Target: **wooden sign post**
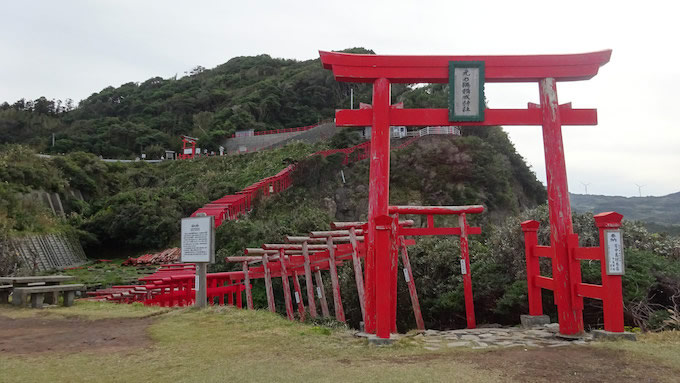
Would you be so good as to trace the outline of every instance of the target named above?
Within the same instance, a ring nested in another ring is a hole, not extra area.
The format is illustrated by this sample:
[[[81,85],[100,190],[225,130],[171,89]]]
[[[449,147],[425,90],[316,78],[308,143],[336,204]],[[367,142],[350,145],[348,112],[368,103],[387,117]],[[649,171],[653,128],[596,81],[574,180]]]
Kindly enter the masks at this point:
[[[181,222],[181,260],[186,263],[188,262],[196,264],[195,294],[195,307],[205,307],[207,304],[207,278],[206,280],[207,267],[209,263],[214,263],[215,250],[214,241],[214,233],[215,229],[213,216],[206,216],[204,212],[202,216],[187,218],[183,218]]]

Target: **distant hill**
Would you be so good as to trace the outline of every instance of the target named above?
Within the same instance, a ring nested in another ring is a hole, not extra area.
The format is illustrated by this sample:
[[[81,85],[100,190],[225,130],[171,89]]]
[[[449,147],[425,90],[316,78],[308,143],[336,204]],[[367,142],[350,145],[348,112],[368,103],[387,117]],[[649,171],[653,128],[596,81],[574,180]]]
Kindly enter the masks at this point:
[[[631,220],[637,220],[645,222],[650,230],[658,232],[664,231],[673,234],[680,234],[680,192],[676,192],[665,196],[655,197],[631,197],[575,194],[570,194],[572,206],[573,210],[577,212],[595,212],[616,211],[624,215],[625,218]]]

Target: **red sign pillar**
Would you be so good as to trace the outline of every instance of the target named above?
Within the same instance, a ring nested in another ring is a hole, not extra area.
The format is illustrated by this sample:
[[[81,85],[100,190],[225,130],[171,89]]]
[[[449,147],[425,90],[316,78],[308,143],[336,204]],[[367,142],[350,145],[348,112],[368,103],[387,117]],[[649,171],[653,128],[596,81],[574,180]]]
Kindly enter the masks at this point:
[[[599,236],[600,246],[602,250],[601,262],[602,287],[603,293],[602,300],[603,304],[604,330],[612,332],[623,332],[624,328],[622,280],[622,275],[610,275],[607,271],[607,257],[604,253],[607,248],[605,244],[607,240],[605,236],[605,230],[618,230],[621,226],[622,215],[615,212],[596,214],[594,218],[599,231]]]
[[[390,321],[391,317],[389,308],[391,307],[389,294],[390,278],[390,261],[391,247],[389,235],[391,230],[376,230],[377,223],[376,218],[388,216],[389,196],[390,132],[389,133],[390,83],[386,78],[379,78],[374,81],[373,90],[373,116],[371,136],[370,169],[368,225],[368,250],[366,257],[365,283],[366,303],[366,319],[365,328],[367,333],[373,333],[382,338],[388,338],[391,328]],[[377,285],[386,287],[376,290]]]
[[[556,83],[554,78],[543,78],[539,83],[546,171],[551,241],[551,246],[555,251],[555,255],[552,261],[552,266],[556,300],[561,334],[569,335],[583,333],[582,310],[573,305],[569,267],[569,254],[567,244],[567,236],[573,233],[572,221],[561,127],[561,119],[557,96]]]

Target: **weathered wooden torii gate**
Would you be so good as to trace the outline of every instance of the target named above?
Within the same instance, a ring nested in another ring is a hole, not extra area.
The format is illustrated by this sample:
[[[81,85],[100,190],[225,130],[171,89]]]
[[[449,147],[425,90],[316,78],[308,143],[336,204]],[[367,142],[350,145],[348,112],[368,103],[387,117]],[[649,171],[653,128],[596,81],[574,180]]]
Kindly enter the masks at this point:
[[[597,125],[597,113],[595,109],[572,109],[570,104],[558,105],[556,85],[557,81],[574,81],[590,79],[597,74],[600,67],[610,60],[611,50],[590,53],[566,55],[496,56],[396,56],[351,54],[319,51],[324,68],[332,70],[337,81],[373,84],[372,108],[336,111],[336,126],[371,126],[370,176],[365,288],[366,292],[366,331],[374,333],[380,338],[388,338],[393,316],[391,312],[390,254],[394,239],[390,235],[390,230],[381,229],[389,219],[389,198],[390,126],[478,126],[515,125],[542,126],[545,155],[551,235],[551,247],[554,247],[553,274],[560,329],[561,334],[577,334],[583,331],[582,312],[572,297],[567,239],[573,232],[561,129],[561,125]],[[399,109],[390,104],[390,83],[449,83],[460,88],[460,96],[456,101],[452,91],[451,109]],[[484,109],[483,82],[535,82],[539,84],[540,105],[529,104],[527,109]],[[478,68],[476,77],[466,83],[454,82],[452,73],[460,67]],[[465,100],[465,86],[473,85],[479,79],[481,89],[471,106],[480,105],[474,114],[469,113],[470,99]]]

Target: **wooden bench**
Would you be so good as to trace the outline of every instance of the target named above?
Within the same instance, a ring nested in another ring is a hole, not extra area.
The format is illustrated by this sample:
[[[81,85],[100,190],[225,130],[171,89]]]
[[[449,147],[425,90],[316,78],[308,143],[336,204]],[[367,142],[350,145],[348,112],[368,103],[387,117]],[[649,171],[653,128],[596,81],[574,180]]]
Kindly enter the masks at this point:
[[[71,284],[69,285],[35,286],[33,287],[15,287],[13,291],[14,295],[13,299],[13,303],[17,305],[21,305],[28,301],[26,297],[30,295],[31,299],[31,304],[33,308],[42,308],[46,295],[48,298],[48,303],[57,304],[59,294],[63,294],[63,304],[65,307],[72,306],[75,298],[75,291],[81,291],[85,289],[84,284]]]
[[[12,285],[0,285],[0,304],[7,304],[8,302],[9,296],[12,291],[13,287]]]

